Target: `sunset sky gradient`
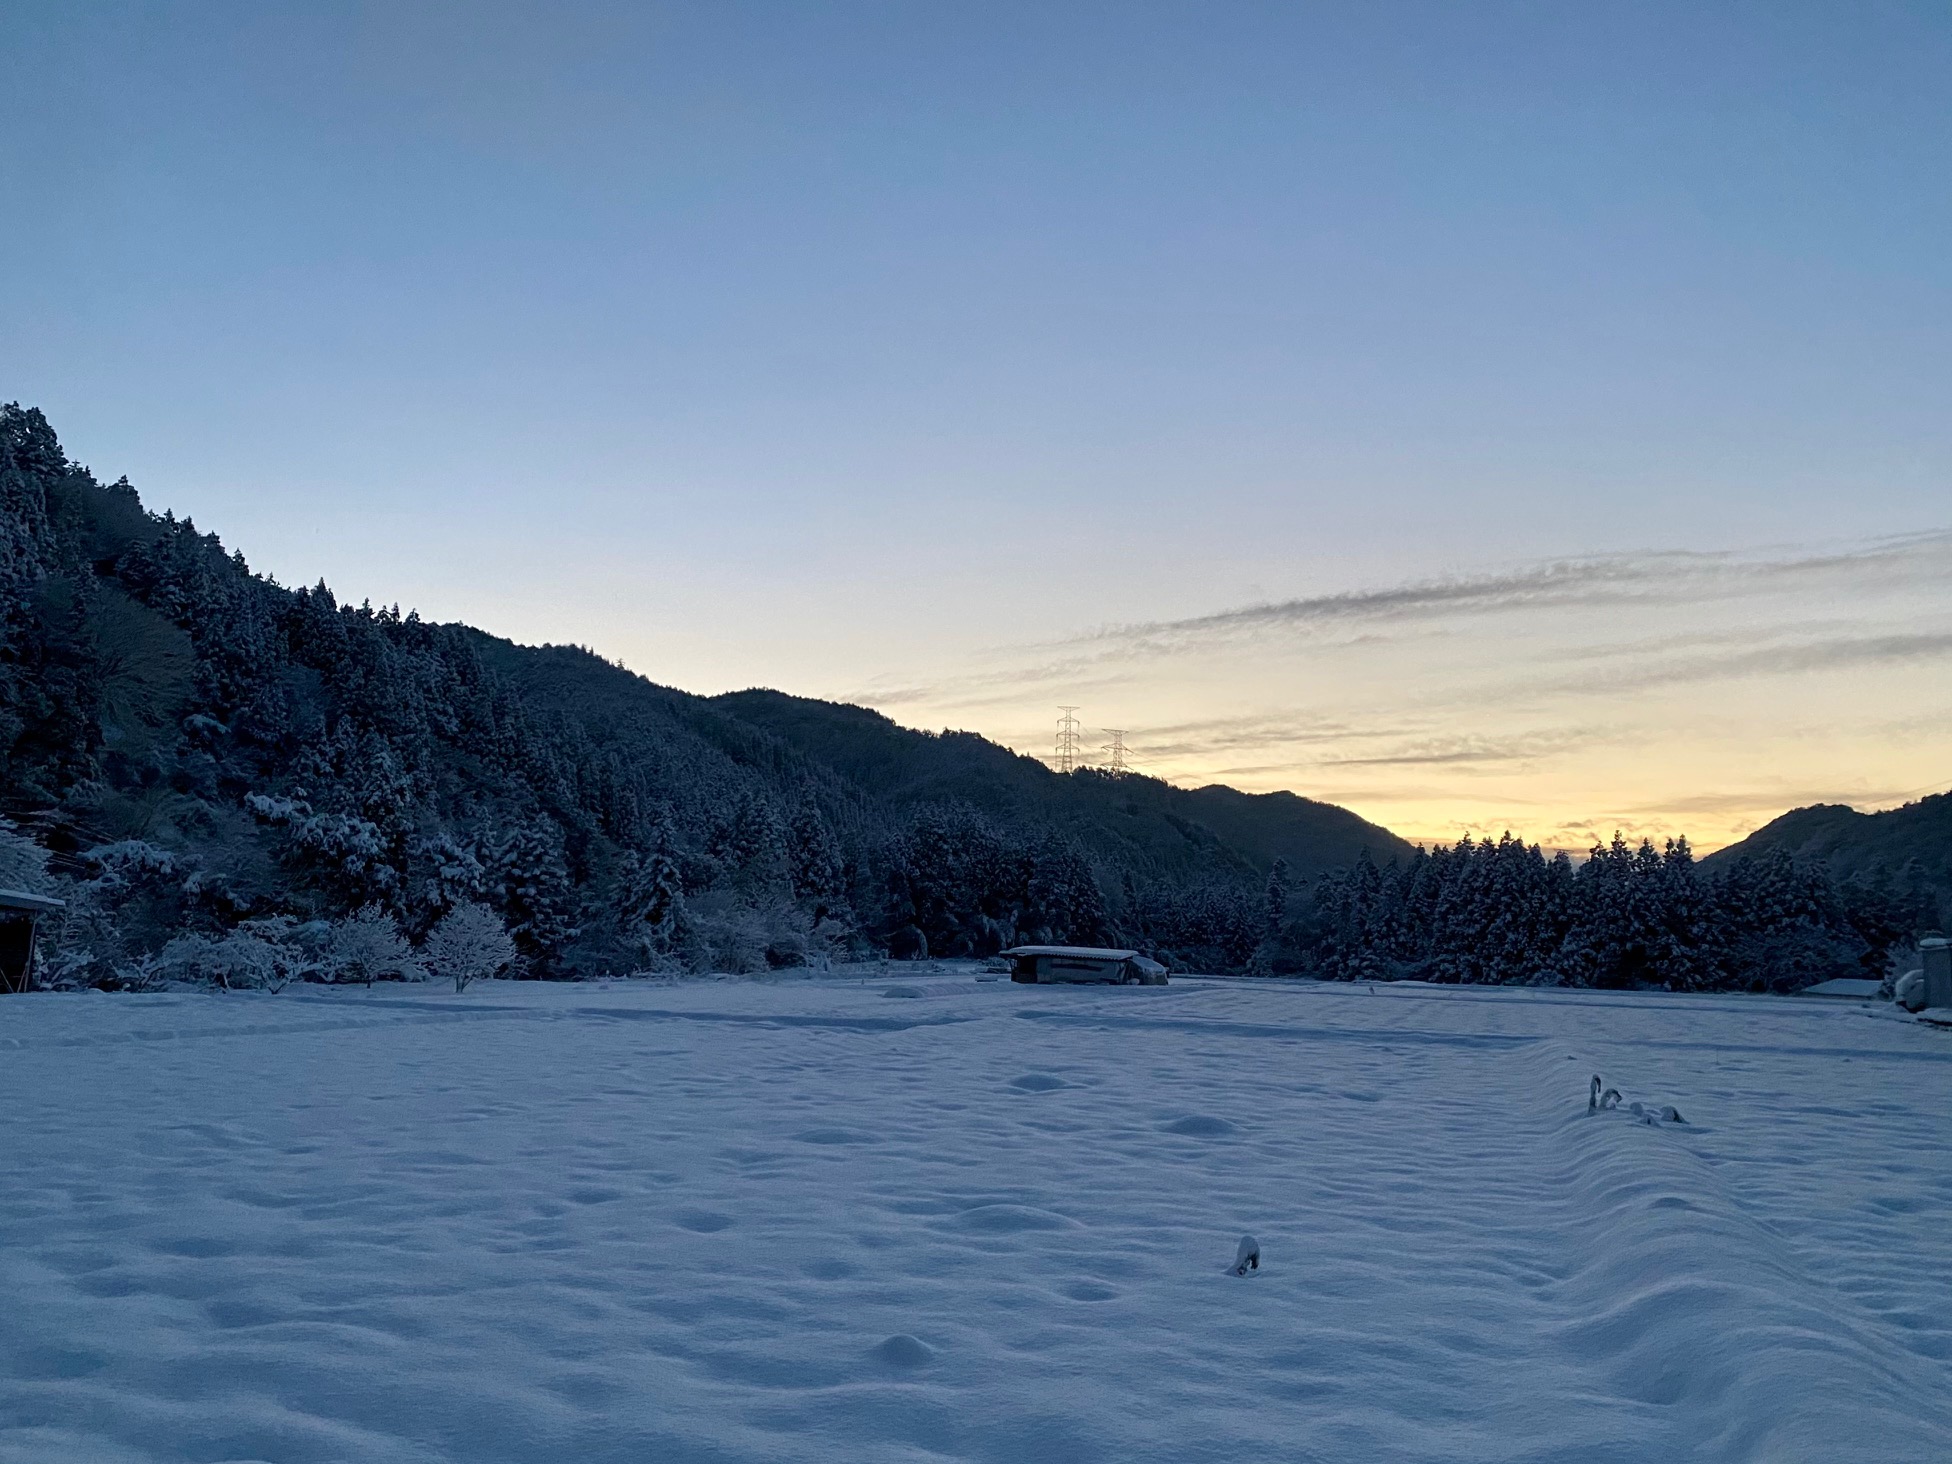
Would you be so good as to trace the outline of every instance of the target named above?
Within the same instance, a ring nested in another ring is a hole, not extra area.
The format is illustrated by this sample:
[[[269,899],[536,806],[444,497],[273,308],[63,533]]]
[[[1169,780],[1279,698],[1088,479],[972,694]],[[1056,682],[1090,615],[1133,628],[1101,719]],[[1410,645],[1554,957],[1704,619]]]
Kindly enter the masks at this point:
[[[756,685],[866,702],[911,725],[967,727],[1045,754],[1061,702],[1127,735],[1145,771],[1333,799],[1416,839],[1505,829],[1560,846],[1623,829],[1721,844],[1800,802],[1885,806],[1952,786],[1952,18],[1943,4],[170,4],[0,4],[0,185],[0,397],[44,408],[74,455],[222,536],[262,570],[529,640],[582,642],[658,681],[706,692]]]

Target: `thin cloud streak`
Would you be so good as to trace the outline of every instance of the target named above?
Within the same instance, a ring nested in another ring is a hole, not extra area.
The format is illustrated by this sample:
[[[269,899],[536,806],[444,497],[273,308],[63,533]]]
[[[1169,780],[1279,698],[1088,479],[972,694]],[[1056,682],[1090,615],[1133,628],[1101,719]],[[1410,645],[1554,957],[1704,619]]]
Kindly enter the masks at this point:
[[[1525,684],[1532,691],[1591,692],[1652,689],[1660,686],[1765,675],[1781,675],[1952,657],[1952,631],[1836,638],[1803,645],[1752,650],[1670,664],[1624,668],[1599,676],[1570,678],[1556,682]]]
[[[1916,575],[1952,576],[1952,530],[1933,530],[1835,551],[1760,558],[1754,554],[1669,550],[1549,561],[1494,575],[1466,576],[1241,607],[1183,619],[1108,626],[1055,641],[994,648],[984,659],[1020,657],[1016,662],[930,680],[862,689],[841,699],[883,709],[936,703],[976,709],[1021,704],[1027,688],[1062,685],[1067,696],[1128,686],[1155,659],[1258,634],[1348,629],[1361,624],[1419,625],[1422,634],[1443,633],[1442,623],[1517,613],[1637,605],[1667,608],[1784,592],[1837,576],[1879,590]],[[1622,658],[1779,637],[1793,628],[1780,626],[1747,632],[1696,632],[1666,639],[1542,651],[1544,657],[1570,660]],[[1333,641],[1342,648],[1400,640],[1400,633],[1374,631]],[[1831,619],[1793,629],[1843,631],[1860,622]],[[1787,670],[1805,669],[1793,656],[1783,663]],[[1709,661],[1701,661],[1701,675],[1717,674]],[[1766,670],[1766,658],[1758,656],[1753,669]],[[1062,648],[1070,655],[1038,655]]]
[[[1582,730],[1508,739],[1472,738],[1449,739],[1380,756],[1327,758],[1318,760],[1313,766],[1332,767],[1447,765],[1530,762],[1600,738],[1604,733]]]
[[[1723,599],[1841,573],[1887,580],[1895,570],[1952,570],[1952,529],[1883,540],[1852,550],[1760,561],[1730,552],[1660,551],[1550,561],[1502,574],[1428,581],[1248,606],[1183,619],[1108,626],[1052,645],[1134,643],[1157,648],[1169,643],[1261,630],[1306,629],[1368,621],[1457,617],[1527,610],[1595,607],[1647,601]]]
[[[1726,813],[1761,814],[1765,819],[1772,818],[1791,807],[1802,807],[1820,804],[1838,804],[1854,807],[1895,805],[1924,795],[1917,792],[1907,794],[1892,790],[1860,789],[1846,791],[1818,788],[1796,788],[1728,793],[1710,793],[1676,796],[1656,805],[1637,807],[1626,811],[1638,816],[1657,816],[1684,813]]]
[[[1123,724],[1133,768],[1188,784],[1218,781],[1261,790],[1284,788],[1354,808],[1419,837],[1435,829],[1520,827],[1558,847],[1596,833],[1689,833],[1704,850],[1740,837],[1798,800],[1835,799],[1835,772],[1846,768],[1867,786],[1842,802],[1886,804],[1886,791],[1932,777],[1950,750],[1946,721],[1925,714],[1952,690],[1952,531],[1938,530],[1834,549],[1606,554],[1084,632],[1071,638],[996,651],[857,701],[978,727],[1033,754],[1048,748],[1044,701],[1083,702],[1090,725]],[[1690,688],[1686,710],[1653,694],[1666,687]]]

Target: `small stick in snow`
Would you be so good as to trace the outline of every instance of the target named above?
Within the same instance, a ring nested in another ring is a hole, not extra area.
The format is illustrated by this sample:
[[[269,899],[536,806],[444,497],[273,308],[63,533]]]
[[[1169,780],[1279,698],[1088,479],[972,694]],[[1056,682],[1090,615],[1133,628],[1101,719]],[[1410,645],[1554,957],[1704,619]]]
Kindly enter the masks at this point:
[[[1623,1098],[1619,1090],[1611,1088],[1603,1089],[1602,1080],[1598,1075],[1594,1075],[1591,1080],[1589,1092],[1589,1112],[1608,1111],[1617,1107]]]
[[[1230,1272],[1237,1276],[1246,1276],[1250,1270],[1258,1270],[1260,1261],[1260,1249],[1257,1241],[1250,1235],[1243,1235],[1239,1241],[1236,1258]]]
[[[1626,1111],[1639,1120],[1650,1125],[1669,1123],[1683,1124],[1687,1122],[1677,1108],[1671,1105],[1643,1105],[1639,1100],[1627,1105]],[[1589,1113],[1619,1109],[1624,1097],[1619,1090],[1611,1088],[1602,1089],[1602,1079],[1595,1074],[1591,1080],[1589,1091]]]

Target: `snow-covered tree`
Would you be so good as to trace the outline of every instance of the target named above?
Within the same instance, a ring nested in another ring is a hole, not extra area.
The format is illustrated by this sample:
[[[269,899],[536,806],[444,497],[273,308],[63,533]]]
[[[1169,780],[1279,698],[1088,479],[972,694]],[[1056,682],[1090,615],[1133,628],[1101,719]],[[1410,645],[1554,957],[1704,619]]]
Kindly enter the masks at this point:
[[[712,842],[712,855],[721,863],[727,883],[751,899],[763,903],[790,891],[787,829],[774,803],[765,793],[749,789],[740,796],[729,817],[718,829]]]
[[[473,842],[451,834],[441,833],[411,841],[409,848],[409,866],[412,878],[408,901],[417,927],[428,928],[451,909],[465,903],[479,901],[490,893],[491,875]]]
[[[499,916],[477,903],[458,904],[431,929],[421,949],[421,959],[431,975],[437,980],[451,980],[457,993],[464,991],[471,982],[496,976],[509,967],[517,957],[516,945]]]
[[[259,944],[259,985],[272,992],[282,991],[290,982],[310,979],[321,970],[323,949],[330,935],[330,926],[324,921],[301,922],[286,913],[244,921],[237,928],[236,935],[254,940]]]
[[[235,930],[217,938],[191,932],[171,939],[159,954],[160,963],[173,979],[205,983],[217,990],[282,989],[283,981],[278,980],[278,960],[270,943],[250,932]]]
[[[818,916],[828,913],[843,899],[845,891],[845,871],[838,844],[815,802],[808,796],[798,807],[787,829],[787,841],[792,889],[795,898],[807,902]]]
[[[686,916],[681,873],[669,850],[668,830],[661,829],[654,845],[647,853],[627,852],[620,864],[613,905],[616,924],[625,948],[647,968],[656,969],[675,951]]]
[[[323,951],[323,965],[334,982],[362,983],[370,987],[377,978],[417,979],[422,973],[391,912],[369,904],[332,925]]]
[[[492,867],[504,918],[521,954],[533,969],[546,973],[559,964],[570,942],[577,936],[574,891],[562,856],[559,838],[551,837],[550,827],[539,821],[512,830],[495,850]]]
[[[246,807],[262,822],[284,828],[286,839],[280,857],[296,872],[315,882],[328,896],[349,906],[393,900],[403,883],[390,839],[377,823],[355,814],[315,812],[304,800],[252,794],[245,798]]]

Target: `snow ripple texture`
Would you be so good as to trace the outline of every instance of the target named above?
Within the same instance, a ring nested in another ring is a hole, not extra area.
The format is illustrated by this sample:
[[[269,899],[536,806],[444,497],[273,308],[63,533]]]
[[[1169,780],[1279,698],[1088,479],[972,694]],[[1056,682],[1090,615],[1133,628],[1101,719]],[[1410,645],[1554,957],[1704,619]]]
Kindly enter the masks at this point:
[[[1951,1037],[1848,1006],[1778,1000],[1178,981],[1172,988],[1048,990],[948,977],[901,982],[926,1000],[885,1001],[882,982],[477,987],[459,1000],[429,993],[0,998],[0,1089],[6,1115],[0,1218],[0,1462],[130,1464],[140,1461],[414,1464],[1161,1461],[1905,1462],[1952,1459]],[[1593,1071],[1637,1098],[1678,1104],[1690,1123],[1658,1128],[1585,1108]],[[1264,1252],[1249,1282],[1227,1272],[1244,1231]]]

